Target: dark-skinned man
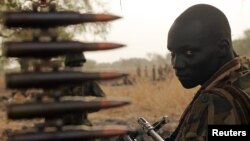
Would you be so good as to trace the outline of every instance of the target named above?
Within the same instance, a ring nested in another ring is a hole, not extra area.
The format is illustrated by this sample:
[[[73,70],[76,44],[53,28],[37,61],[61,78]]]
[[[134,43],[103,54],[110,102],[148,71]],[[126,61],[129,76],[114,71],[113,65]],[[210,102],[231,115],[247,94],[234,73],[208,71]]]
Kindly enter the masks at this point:
[[[230,26],[226,17],[220,10],[212,6],[203,4],[199,4],[191,7],[184,11],[174,22],[169,31],[167,48],[172,53],[172,64],[176,74],[183,87],[189,89],[200,85],[201,87],[195,95],[193,99],[183,113],[178,126],[170,138],[165,140],[186,141],[203,141],[207,140],[207,125],[214,124],[220,124],[224,125],[229,124],[250,124],[250,97],[249,93],[250,83],[250,71],[241,67],[239,59],[234,51],[232,46]]]

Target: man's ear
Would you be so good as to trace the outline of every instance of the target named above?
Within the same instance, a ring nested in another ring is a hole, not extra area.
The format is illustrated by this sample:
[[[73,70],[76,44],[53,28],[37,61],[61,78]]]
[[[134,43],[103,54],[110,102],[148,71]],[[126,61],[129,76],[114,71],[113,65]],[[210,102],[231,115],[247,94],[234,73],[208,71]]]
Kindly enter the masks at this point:
[[[217,44],[220,57],[223,57],[227,56],[230,51],[230,44],[228,39],[224,38],[225,39],[221,39],[218,43],[219,44]]]

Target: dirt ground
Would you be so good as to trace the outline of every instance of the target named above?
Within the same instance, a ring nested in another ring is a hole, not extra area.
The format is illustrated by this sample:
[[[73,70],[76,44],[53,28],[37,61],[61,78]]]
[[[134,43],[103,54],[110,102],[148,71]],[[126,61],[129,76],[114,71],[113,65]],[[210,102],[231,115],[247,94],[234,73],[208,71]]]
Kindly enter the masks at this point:
[[[170,118],[170,123],[164,126],[159,132],[162,136],[166,135],[168,131],[173,131],[176,126],[177,126],[179,118],[184,109],[192,98],[194,93],[198,88],[187,90],[183,89],[177,79],[174,76],[172,79],[168,79],[163,81],[152,82],[147,79],[138,79],[134,85],[113,86],[101,85],[101,86],[105,93],[107,98],[118,98],[127,99],[132,102],[130,105],[119,108],[108,109],[106,110],[102,110],[98,112],[89,114],[89,119],[93,125],[125,125],[132,129],[140,129],[140,128],[137,122],[137,117],[143,117],[151,123],[153,123],[157,121],[164,116],[166,115]],[[12,121],[7,119],[5,110],[7,104],[15,102],[21,102],[25,101],[25,97],[21,95],[15,95],[15,97],[7,99],[2,98],[5,96],[10,98],[11,91],[7,91],[1,88],[0,111],[0,135],[3,135],[6,129],[19,129],[24,126],[28,127],[32,127],[34,123],[44,121],[41,119]],[[1,87],[3,87],[3,82],[0,82]]]

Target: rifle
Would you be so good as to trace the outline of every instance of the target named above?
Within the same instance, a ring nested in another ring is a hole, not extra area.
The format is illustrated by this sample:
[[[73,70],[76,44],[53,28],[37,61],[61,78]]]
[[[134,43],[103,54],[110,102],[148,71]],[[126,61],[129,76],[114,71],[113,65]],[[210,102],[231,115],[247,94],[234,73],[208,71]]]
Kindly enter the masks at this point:
[[[164,116],[161,120],[153,124],[153,127],[145,118],[141,117],[138,118],[138,124],[141,125],[141,126],[145,133],[146,133],[150,136],[156,141],[164,141],[164,140],[156,131],[160,129],[163,125],[168,123],[169,121],[167,116]]]
[[[125,135],[121,135],[118,140],[121,141],[137,141],[136,138],[137,136],[141,135],[141,136],[145,133],[149,136],[153,138],[154,141],[164,141],[162,137],[156,132],[166,124],[170,122],[169,121],[168,116],[163,116],[160,120],[156,122],[151,125],[145,118],[141,117],[138,118],[138,123],[142,128],[143,129],[138,129],[129,133]]]

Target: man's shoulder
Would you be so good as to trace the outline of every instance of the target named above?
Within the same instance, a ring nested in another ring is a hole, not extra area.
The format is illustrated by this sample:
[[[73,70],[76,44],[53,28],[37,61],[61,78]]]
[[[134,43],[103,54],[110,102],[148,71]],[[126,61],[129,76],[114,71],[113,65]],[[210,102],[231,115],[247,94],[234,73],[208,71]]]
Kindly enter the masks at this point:
[[[206,135],[207,127],[208,123],[217,123],[224,124],[224,119],[227,118],[228,113],[230,113],[232,106],[230,103],[226,98],[215,93],[201,93],[195,99],[191,105],[187,115],[183,118],[185,118],[185,124],[183,124],[183,128],[185,128],[184,132],[185,135],[186,133],[185,137],[192,136],[190,135],[197,137],[202,137]]]
[[[207,119],[207,117],[212,108],[213,111],[213,116],[223,113],[227,113],[231,111],[233,106],[232,106],[231,102],[227,100],[227,98],[215,93],[209,93],[205,92],[207,93],[201,93],[193,102],[190,108],[189,112],[190,116],[189,119],[189,123],[198,122],[201,120]]]
[[[217,93],[210,92],[207,92],[200,94],[197,99],[194,103],[193,108],[196,107],[198,109],[208,110],[209,107],[214,107],[214,114],[218,114],[230,111],[232,108],[232,102],[226,97]],[[201,110],[197,110],[199,111]]]
[[[249,123],[249,115],[250,101],[249,92],[248,94],[239,86],[229,85],[231,84],[227,84],[216,87],[210,88],[211,89],[205,91],[201,94],[199,96],[196,101],[196,106],[201,107],[202,104],[206,106],[206,110],[208,111],[208,115],[212,116],[215,120],[215,123],[218,121],[222,120],[222,115],[225,117],[232,117],[232,120],[228,123],[244,123],[248,121]]]

